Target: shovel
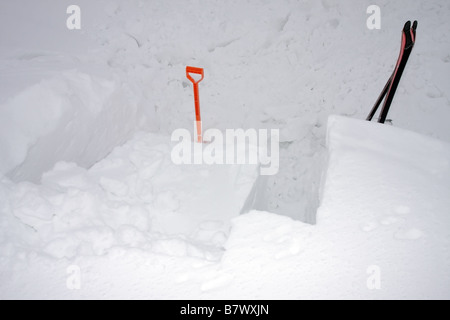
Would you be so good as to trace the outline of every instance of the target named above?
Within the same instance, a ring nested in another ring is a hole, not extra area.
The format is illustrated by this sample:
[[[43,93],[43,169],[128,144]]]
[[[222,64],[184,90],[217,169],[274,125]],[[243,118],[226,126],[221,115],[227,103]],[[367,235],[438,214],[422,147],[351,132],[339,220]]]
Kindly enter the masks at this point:
[[[186,75],[189,80],[193,83],[194,91],[195,106],[196,122],[197,138],[197,142],[201,143],[202,141],[202,128],[201,121],[200,108],[199,95],[198,84],[202,81],[204,76],[204,72],[203,68],[200,68],[188,66],[186,68]],[[197,74],[202,76],[199,80],[195,80],[191,75],[192,74]]]

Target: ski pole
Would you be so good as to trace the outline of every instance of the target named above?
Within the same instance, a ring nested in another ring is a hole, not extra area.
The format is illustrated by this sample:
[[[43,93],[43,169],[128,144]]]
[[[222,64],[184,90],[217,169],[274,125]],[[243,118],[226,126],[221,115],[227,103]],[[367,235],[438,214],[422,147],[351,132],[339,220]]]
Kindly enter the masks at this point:
[[[201,118],[200,109],[199,94],[198,83],[202,81],[204,76],[204,72],[203,68],[200,68],[187,66],[186,69],[186,75],[189,80],[193,83],[194,93],[195,107],[197,138],[197,142],[202,142],[202,131]],[[202,75],[200,79],[196,81],[191,75],[192,74],[190,73]]]

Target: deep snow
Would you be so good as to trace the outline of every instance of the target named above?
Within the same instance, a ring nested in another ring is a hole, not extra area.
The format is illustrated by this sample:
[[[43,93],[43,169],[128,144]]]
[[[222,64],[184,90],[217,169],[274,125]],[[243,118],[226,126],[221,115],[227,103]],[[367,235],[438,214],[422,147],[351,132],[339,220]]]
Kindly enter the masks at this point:
[[[392,70],[398,53],[401,27],[407,19],[419,19],[417,40],[390,112],[394,126],[450,142],[447,120],[450,104],[448,83],[450,42],[447,1],[381,1],[382,30],[367,30],[366,25],[368,1],[134,1],[76,1],[82,11],[82,30],[70,31],[65,26],[69,1],[35,1],[3,1],[0,5],[0,140],[1,273],[0,297],[129,297],[140,298],[209,297],[276,298],[341,297],[448,297],[448,219],[444,214],[448,204],[448,144],[405,131],[337,118],[330,119],[328,153],[325,148],[328,115],[337,114],[364,119]],[[201,104],[205,128],[280,128],[280,173],[265,180],[256,177],[255,167],[179,168],[170,163],[170,133],[176,128],[192,128],[193,112],[192,88],[184,74],[185,65],[205,67],[205,79],[200,86]],[[81,267],[83,290],[71,291],[66,288],[67,268],[71,263]],[[382,290],[368,291],[366,268],[375,263],[382,272]],[[254,212],[229,221],[243,210],[257,190],[259,200],[253,208],[270,212]],[[272,214],[279,214],[317,225],[313,226]],[[321,180],[325,188],[319,211]]]
[[[234,218],[228,240],[216,229],[218,221],[201,224],[204,239],[193,240],[186,236],[152,231],[152,222],[160,229],[160,217],[170,215],[176,201],[165,193],[157,191],[159,207],[147,211],[138,205],[137,190],[128,190],[125,183],[137,176],[121,161],[130,147],[155,141],[155,137],[145,135],[121,148],[87,172],[73,166],[59,167],[45,177],[43,186],[20,185],[2,189],[3,198],[11,199],[7,208],[2,208],[2,259],[1,298],[162,298],[237,299],[362,298],[367,299],[390,298],[448,298],[450,294],[449,208],[450,145],[412,132],[353,119],[331,117],[328,126],[328,169],[325,176],[322,203],[318,211],[318,223],[314,226],[271,213],[254,211]],[[74,267],[80,271],[80,289],[69,290]],[[372,287],[373,270],[378,270],[380,287]],[[170,181],[163,178],[171,175],[162,171],[153,183]],[[121,177],[118,181],[105,180],[101,175]],[[149,172],[158,169],[150,165],[138,168]],[[131,201],[135,203],[132,208],[125,204]],[[26,231],[26,225],[37,229]],[[45,217],[51,211],[54,217]],[[209,218],[217,219],[215,212]]]

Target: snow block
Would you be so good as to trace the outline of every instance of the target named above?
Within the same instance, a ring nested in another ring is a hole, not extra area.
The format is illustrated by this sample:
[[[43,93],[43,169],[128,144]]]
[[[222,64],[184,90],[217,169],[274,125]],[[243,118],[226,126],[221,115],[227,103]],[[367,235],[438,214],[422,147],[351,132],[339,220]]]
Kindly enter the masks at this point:
[[[328,168],[324,185],[321,204],[317,214],[317,226],[320,231],[326,233],[329,241],[335,244],[334,252],[339,252],[339,257],[349,269],[364,271],[374,264],[382,273],[382,290],[373,292],[371,297],[396,298],[405,298],[450,297],[450,255],[449,251],[450,231],[450,218],[448,214],[450,206],[450,144],[412,132],[385,125],[335,116],[331,116],[328,122],[327,144],[329,153]]]

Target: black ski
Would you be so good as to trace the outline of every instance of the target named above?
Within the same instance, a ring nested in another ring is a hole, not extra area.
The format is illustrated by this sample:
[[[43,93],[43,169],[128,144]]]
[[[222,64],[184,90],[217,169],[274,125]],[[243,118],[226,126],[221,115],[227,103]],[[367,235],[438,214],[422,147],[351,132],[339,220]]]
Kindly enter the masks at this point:
[[[368,116],[366,120],[369,121],[371,121],[377,110],[379,106],[383,100],[386,95],[386,94],[389,89],[390,88],[393,76],[392,74],[379,96],[376,102]]]
[[[371,121],[383,99],[386,96],[378,121],[380,123],[384,123],[386,119],[388,113],[403,72],[415,43],[417,24],[415,20],[411,27],[411,21],[406,22],[402,31],[402,39],[401,48],[398,60],[395,68],[392,75],[387,82],[383,90],[377,100],[374,106],[370,112],[366,120]]]

